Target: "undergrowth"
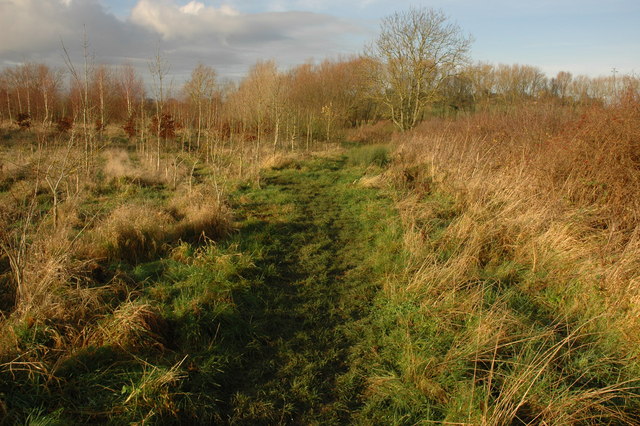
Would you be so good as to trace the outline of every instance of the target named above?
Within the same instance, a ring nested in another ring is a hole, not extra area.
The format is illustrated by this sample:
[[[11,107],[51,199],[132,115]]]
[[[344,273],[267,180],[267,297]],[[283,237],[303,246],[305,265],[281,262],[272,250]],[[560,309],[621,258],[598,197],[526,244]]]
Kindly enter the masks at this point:
[[[405,330],[389,340],[391,364],[372,381],[373,406],[368,411],[371,417],[397,423],[413,423],[425,418],[457,424],[635,424],[640,422],[639,367],[637,363],[637,319],[628,303],[637,299],[637,212],[636,157],[638,111],[636,99],[623,99],[619,105],[589,110],[578,116],[571,108],[545,104],[503,113],[488,112],[446,121],[426,122],[401,142],[385,180],[398,190],[397,204],[405,226],[405,247],[412,255],[412,265],[407,271],[407,280],[387,288],[387,299],[400,302],[383,306],[396,312],[396,320]]]

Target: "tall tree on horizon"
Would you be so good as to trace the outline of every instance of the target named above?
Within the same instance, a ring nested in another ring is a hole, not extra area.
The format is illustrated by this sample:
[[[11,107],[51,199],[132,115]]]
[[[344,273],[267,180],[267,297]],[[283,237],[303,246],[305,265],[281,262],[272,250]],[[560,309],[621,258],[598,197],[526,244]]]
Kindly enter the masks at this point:
[[[456,75],[468,60],[467,56],[471,43],[471,37],[463,35],[459,26],[450,22],[443,12],[428,8],[412,8],[407,11],[394,13],[382,20],[380,34],[369,50],[368,55],[373,59],[371,77],[379,86],[379,99],[387,108],[390,119],[402,132],[415,126],[422,117],[427,106],[439,100],[442,87],[452,75]]]

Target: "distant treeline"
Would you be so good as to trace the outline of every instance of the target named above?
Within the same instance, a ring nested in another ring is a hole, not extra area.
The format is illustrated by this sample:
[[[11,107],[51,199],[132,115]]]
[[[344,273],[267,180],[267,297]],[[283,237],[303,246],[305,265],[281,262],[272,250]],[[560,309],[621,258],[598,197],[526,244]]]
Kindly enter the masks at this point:
[[[161,108],[166,119],[171,118],[175,126],[198,128],[200,133],[214,132],[216,137],[223,138],[235,133],[255,138],[276,133],[284,139],[330,139],[334,130],[369,123],[386,118],[387,112],[378,95],[385,90],[370,74],[376,67],[371,57],[362,56],[336,60],[327,60],[319,64],[304,64],[282,72],[273,61],[258,62],[240,82],[220,81],[215,70],[209,66],[199,65],[180,89],[169,91],[164,87],[163,99],[147,91],[141,77],[130,64],[119,66],[96,65],[86,72],[86,79],[69,77],[70,72],[40,63],[30,63],[5,68],[0,73],[0,118],[27,127],[33,124],[55,125],[61,129],[80,120],[85,102],[88,109],[91,124],[99,128],[111,123],[125,126],[130,136],[139,135],[143,119],[148,126],[157,109]],[[594,78],[562,72],[551,78],[534,66],[479,63],[463,67],[448,77],[422,117],[512,105],[525,101],[552,99],[566,103],[583,104],[605,103],[628,88],[637,91],[640,85],[637,77],[616,75]]]

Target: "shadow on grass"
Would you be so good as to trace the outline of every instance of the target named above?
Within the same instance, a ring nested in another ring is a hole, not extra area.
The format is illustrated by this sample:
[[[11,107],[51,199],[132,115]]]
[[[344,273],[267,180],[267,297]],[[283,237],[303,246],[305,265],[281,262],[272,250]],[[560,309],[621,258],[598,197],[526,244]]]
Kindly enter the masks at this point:
[[[353,386],[340,386],[340,378],[349,370],[348,357],[353,333],[349,336],[344,330],[365,313],[375,292],[375,285],[351,272],[366,254],[353,249],[350,242],[354,230],[349,230],[350,220],[325,184],[312,181],[299,182],[280,176],[263,180],[272,189],[277,188],[277,197],[246,203],[238,209],[245,214],[245,223],[234,240],[239,243],[241,251],[258,253],[254,268],[243,276],[255,283],[250,292],[238,292],[233,297],[240,312],[251,326],[252,334],[242,358],[222,377],[224,399],[220,406],[231,423],[277,423],[344,422],[348,420],[349,412],[357,402]],[[269,214],[274,200],[284,204],[293,202],[297,210],[287,215]]]

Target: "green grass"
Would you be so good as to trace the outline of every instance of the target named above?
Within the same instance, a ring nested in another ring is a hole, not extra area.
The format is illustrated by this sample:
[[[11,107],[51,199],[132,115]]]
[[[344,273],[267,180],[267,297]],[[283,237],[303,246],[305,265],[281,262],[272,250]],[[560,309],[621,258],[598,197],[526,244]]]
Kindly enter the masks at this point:
[[[265,172],[260,190],[245,188],[236,198],[236,212],[242,223],[237,239],[242,250],[254,253],[258,285],[254,287],[250,298],[239,301],[240,311],[249,315],[254,335],[248,346],[252,349],[229,374],[223,391],[227,395],[221,407],[232,422],[247,424],[288,422],[329,424],[351,422],[364,394],[364,370],[360,363],[363,339],[371,325],[373,301],[387,277],[401,272],[405,260],[401,245],[399,222],[388,199],[377,192],[354,184],[364,173],[363,167],[346,167],[347,158],[312,160],[299,169]]]
[[[357,183],[368,173],[379,174],[389,157],[387,147],[352,148],[346,155],[295,162],[276,170],[263,171],[259,184],[240,184],[231,195],[236,230],[221,241],[170,241],[152,257],[139,262],[122,258],[109,266],[114,290],[105,293],[103,303],[112,308],[99,313],[85,344],[61,359],[54,355],[65,326],[44,321],[18,325],[13,331],[22,350],[43,362],[0,372],[0,408],[6,408],[4,424],[137,423],[168,424],[374,424],[411,425],[426,421],[467,423],[524,424],[538,420],[537,414],[547,406],[559,412],[583,409],[587,424],[607,410],[629,421],[637,419],[636,382],[610,399],[598,391],[636,377],[634,363],[615,356],[597,334],[579,332],[581,325],[570,318],[557,318],[555,304],[564,295],[532,290],[545,279],[545,272],[517,262],[488,242],[481,260],[467,271],[469,278],[457,289],[427,281],[414,288],[415,260],[405,250],[403,226],[392,202],[416,188],[372,189]],[[450,195],[422,188],[420,203],[429,213],[416,220],[425,242],[417,255],[431,259],[434,268],[446,268],[460,254],[463,243],[446,233],[463,212]],[[156,196],[125,182],[104,195],[107,204],[117,197],[161,202],[168,192]],[[117,288],[117,281],[126,286],[126,293]],[[563,409],[566,400],[575,405]]]
[[[388,145],[366,145],[350,149],[348,153],[348,160],[349,164],[357,166],[371,166],[384,167],[390,163],[390,150]]]
[[[223,241],[198,245],[179,242],[165,249],[166,256],[141,262],[122,260],[112,266],[111,274],[125,280],[130,290],[125,300],[115,294],[104,297],[115,310],[102,315],[88,344],[62,360],[46,374],[37,370],[21,372],[0,388],[3,403],[8,407],[7,420],[48,424],[75,422],[126,423],[131,422],[188,423],[342,423],[354,420],[367,386],[366,356],[376,336],[371,333],[376,314],[371,310],[386,279],[402,272],[407,258],[402,249],[401,228],[390,199],[379,192],[355,184],[370,164],[361,164],[345,157],[313,159],[293,167],[263,172],[260,186],[242,185],[232,196],[237,231]],[[16,331],[25,348],[38,348],[46,365],[58,329],[36,326]],[[153,198],[126,182],[99,194],[107,204],[115,198]],[[12,377],[6,370],[2,380]]]

